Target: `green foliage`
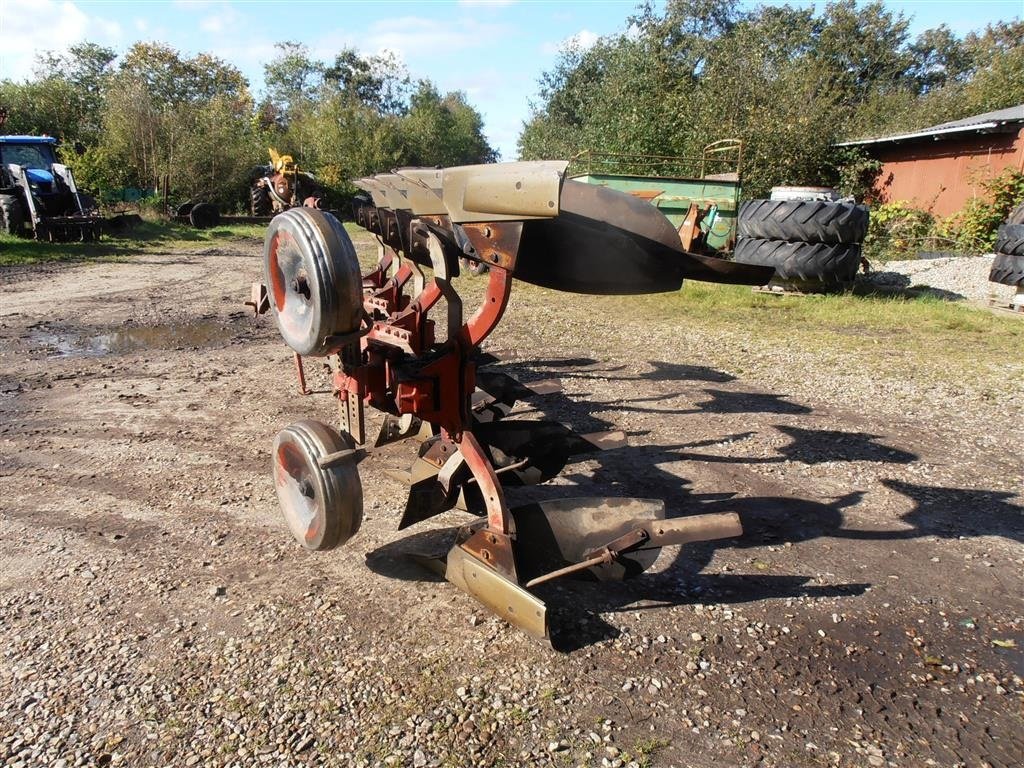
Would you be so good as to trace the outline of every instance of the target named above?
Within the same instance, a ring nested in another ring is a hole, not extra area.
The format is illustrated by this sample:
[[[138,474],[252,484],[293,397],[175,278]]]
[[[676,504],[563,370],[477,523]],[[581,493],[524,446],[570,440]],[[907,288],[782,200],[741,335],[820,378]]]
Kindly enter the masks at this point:
[[[935,219],[930,213],[921,210],[904,201],[896,201],[875,206],[871,211],[868,233],[863,244],[863,255],[871,261],[915,258],[917,253],[934,245]]]
[[[484,138],[482,118],[460,92],[441,94],[430,81],[420,80],[413,89],[406,69],[390,55],[363,58],[348,48],[338,53],[332,65],[312,60],[304,47],[286,43],[280,55],[265,66],[266,77],[283,103],[288,105],[282,119],[271,119],[269,140],[280,150],[292,153],[306,168],[313,169],[335,204],[356,191],[350,180],[403,165],[427,166],[481,163],[495,160],[495,153]]]
[[[863,200],[871,192],[874,182],[882,168],[882,164],[879,160],[869,157],[860,147],[835,147],[832,153],[832,160],[835,164],[836,189],[845,197],[853,197],[858,200]]]
[[[955,244],[955,250],[967,252],[992,252],[999,227],[1013,208],[1024,201],[1024,173],[1009,168],[997,176],[980,182],[985,195],[970,199],[961,211],[938,223],[936,230],[937,234]]]
[[[186,56],[160,43],[136,43],[118,60],[112,50],[88,43],[41,56],[35,79],[22,83],[0,80],[0,106],[7,111],[6,132],[55,135],[63,141],[62,155],[73,167],[80,186],[109,192],[127,188],[157,191],[168,178],[172,203],[200,199],[217,203],[226,211],[246,209],[253,169],[266,164],[269,145],[295,156],[305,170],[313,171],[326,186],[329,198],[335,205],[354,191],[350,179],[403,165],[450,165],[493,161],[495,155],[483,135],[482,117],[459,92],[441,94],[428,80],[414,86],[404,66],[390,54],[363,57],[351,49],[342,49],[330,64],[312,59],[307,48],[297,42],[278,43],[278,55],[265,65],[267,93],[263,103],[256,105],[244,77],[236,67],[208,53]],[[67,150],[76,141],[86,145],[81,157]]]
[[[1024,201],[1024,174],[1011,168],[994,177],[979,181],[983,195],[969,199],[963,209],[952,216],[940,220],[904,201],[895,201],[872,208],[868,234],[863,244],[864,254],[870,260],[884,260],[914,258],[919,251],[948,251],[968,254],[991,252],[1000,226],[1014,207]]]
[[[829,3],[824,9],[763,6],[745,10],[731,0],[671,0],[660,10],[650,2],[631,20],[629,34],[607,36],[585,51],[571,46],[541,78],[539,100],[519,139],[519,149],[524,159],[570,157],[581,151],[699,156],[704,145],[732,136],[744,140],[744,192],[758,198],[776,184],[834,184],[859,197],[870,186],[874,164],[834,145],[843,139],[925,126],[1024,102],[1024,24],[1005,22],[961,39],[942,26],[910,39],[908,19],[879,2],[860,4],[850,0]]]

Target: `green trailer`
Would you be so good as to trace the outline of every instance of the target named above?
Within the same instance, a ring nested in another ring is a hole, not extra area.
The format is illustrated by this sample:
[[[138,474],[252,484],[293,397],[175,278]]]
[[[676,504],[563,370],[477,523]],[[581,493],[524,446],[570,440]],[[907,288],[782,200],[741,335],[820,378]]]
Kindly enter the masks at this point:
[[[726,139],[707,145],[699,158],[630,154],[584,152],[571,159],[569,175],[577,181],[607,187],[646,199],[663,213],[679,231],[684,244],[694,243],[694,248],[715,254],[731,250],[735,242],[737,216],[741,197],[742,143],[739,139]]]

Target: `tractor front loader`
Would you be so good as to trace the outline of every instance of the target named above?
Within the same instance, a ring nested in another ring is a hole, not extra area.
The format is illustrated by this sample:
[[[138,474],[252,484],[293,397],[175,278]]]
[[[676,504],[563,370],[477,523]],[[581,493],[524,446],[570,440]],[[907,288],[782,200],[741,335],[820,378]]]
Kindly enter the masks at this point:
[[[85,241],[98,240],[102,230],[102,219],[92,198],[78,190],[70,168],[57,162],[55,151],[56,139],[45,136],[8,136],[0,136],[0,231],[16,235],[30,234],[37,239],[53,241],[81,240]]]

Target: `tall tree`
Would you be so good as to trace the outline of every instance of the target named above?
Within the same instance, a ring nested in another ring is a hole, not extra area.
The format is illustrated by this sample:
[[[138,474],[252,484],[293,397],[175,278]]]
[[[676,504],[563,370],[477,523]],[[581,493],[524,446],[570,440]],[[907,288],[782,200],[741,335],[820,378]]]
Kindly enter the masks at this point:
[[[310,56],[308,47],[301,43],[289,41],[276,43],[277,55],[264,65],[264,80],[266,91],[265,103],[281,125],[285,125],[313,102],[323,82],[324,66],[322,62],[314,61]]]

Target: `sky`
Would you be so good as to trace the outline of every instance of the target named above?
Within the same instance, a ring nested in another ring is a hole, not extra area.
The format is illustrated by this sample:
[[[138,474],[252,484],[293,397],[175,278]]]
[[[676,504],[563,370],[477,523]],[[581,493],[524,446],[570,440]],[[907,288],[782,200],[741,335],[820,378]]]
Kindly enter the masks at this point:
[[[86,39],[124,52],[135,41],[161,41],[188,55],[209,51],[239,68],[258,95],[262,86],[263,64],[275,55],[274,41],[290,40],[305,43],[314,57],[329,62],[341,48],[352,47],[367,55],[389,50],[402,58],[414,78],[430,78],[443,90],[461,90],[483,115],[486,136],[506,161],[516,157],[516,139],[536,97],[539,77],[555,63],[559,50],[571,40],[587,47],[600,36],[623,31],[640,0],[561,1],[547,0],[438,0],[414,2],[376,2],[227,0],[0,0],[0,78],[25,79],[31,75],[38,51],[61,50]],[[943,23],[961,35],[999,20],[1009,20],[1024,15],[1024,0],[894,0],[886,5],[910,18],[912,35]],[[791,0],[790,5],[823,7],[821,0]]]

